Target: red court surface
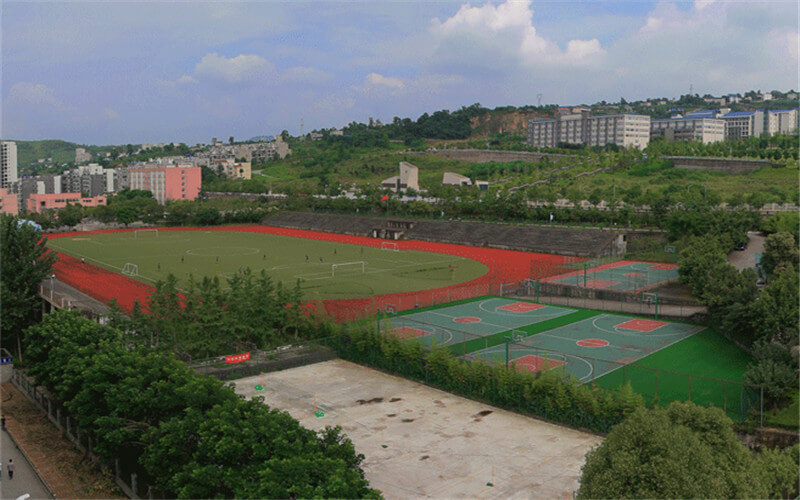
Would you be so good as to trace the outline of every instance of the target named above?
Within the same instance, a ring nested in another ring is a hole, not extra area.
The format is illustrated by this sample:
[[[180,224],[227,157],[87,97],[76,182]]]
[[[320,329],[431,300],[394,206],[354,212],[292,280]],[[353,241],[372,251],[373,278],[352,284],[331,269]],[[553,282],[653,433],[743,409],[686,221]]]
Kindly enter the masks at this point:
[[[374,313],[388,304],[399,305],[399,310],[432,305],[497,293],[498,284],[531,278],[535,279],[562,273],[561,267],[568,259],[563,256],[413,240],[397,241],[400,250],[415,250],[433,252],[470,258],[486,265],[489,269],[485,275],[461,284],[420,291],[381,295],[368,298],[336,299],[309,302],[303,308],[325,313],[337,322],[351,321]],[[53,268],[58,279],[105,303],[115,298],[123,311],[130,313],[136,301],[145,307],[153,290],[152,286],[90,264],[82,264],[79,260],[58,252],[59,260]],[[161,231],[240,231],[344,243],[364,246],[379,247],[385,240],[359,236],[266,226],[243,226],[189,227],[157,228]],[[131,232],[135,228],[47,234],[47,238],[80,237],[101,233]],[[542,275],[531,276],[531,268],[539,269]]]
[[[463,317],[459,317],[453,318],[453,322],[460,323],[468,324],[471,323],[477,323],[482,322],[482,319],[478,317],[465,316]]]
[[[564,362],[559,360],[548,359],[538,356],[529,354],[515,359],[512,362],[516,370],[520,372],[527,372],[534,373],[538,371],[551,369],[560,366],[564,365]]]
[[[616,325],[616,328],[620,328],[644,332],[650,332],[668,324],[667,322],[645,319],[635,319]]]
[[[405,326],[393,329],[387,333],[402,339],[414,338],[428,335],[432,332]]]
[[[547,306],[540,304],[536,304],[524,302],[517,302],[515,303],[506,305],[498,307],[496,310],[500,310],[518,313],[525,313],[537,310]]]
[[[610,345],[609,341],[603,339],[590,338],[586,339],[583,339],[576,341],[576,344],[582,347],[590,347],[594,348],[599,347],[604,347]]]
[[[674,264],[663,263],[661,264],[657,264],[650,267],[651,269],[662,270],[673,270],[678,269],[679,266]]]
[[[615,285],[619,283],[618,281],[596,280],[587,280],[584,287],[589,288],[606,288]]]

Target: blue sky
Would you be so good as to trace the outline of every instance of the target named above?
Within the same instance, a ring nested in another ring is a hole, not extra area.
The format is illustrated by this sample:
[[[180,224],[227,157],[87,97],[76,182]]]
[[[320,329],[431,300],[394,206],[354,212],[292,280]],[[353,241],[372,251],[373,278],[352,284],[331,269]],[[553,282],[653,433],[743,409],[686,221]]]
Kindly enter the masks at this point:
[[[423,113],[478,103],[489,106],[536,104],[540,92],[544,103],[573,104],[662,96],[674,97],[688,92],[690,84],[698,94],[798,88],[798,7],[795,1],[759,2],[725,2],[705,0],[690,2],[549,1],[461,2],[369,1],[214,3],[105,2],[21,3],[2,1],[2,138],[25,140],[55,138],[94,144],[182,141],[192,144],[232,136],[243,138],[286,130],[298,134],[302,119],[306,131],[376,118],[386,122],[396,116],[416,118]]]

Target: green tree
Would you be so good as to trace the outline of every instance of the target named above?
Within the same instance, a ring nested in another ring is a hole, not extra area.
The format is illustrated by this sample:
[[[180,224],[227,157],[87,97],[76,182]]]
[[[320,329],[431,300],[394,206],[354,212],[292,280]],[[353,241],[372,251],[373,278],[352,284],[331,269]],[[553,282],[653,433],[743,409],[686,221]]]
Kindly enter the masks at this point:
[[[74,226],[80,223],[83,217],[84,210],[82,206],[77,204],[71,204],[67,203],[65,207],[58,211],[58,220],[59,224],[69,226]]]
[[[756,466],[750,452],[738,440],[731,427],[732,423],[721,409],[700,407],[690,403],[673,402],[667,408],[639,409],[614,428],[600,446],[589,452],[583,469],[578,498],[762,498],[768,495],[771,481],[761,476],[763,469]]]
[[[7,347],[16,346],[17,355],[21,356],[22,347],[21,336],[23,330],[35,320],[40,310],[40,300],[38,292],[40,282],[52,273],[52,267],[56,260],[56,255],[46,249],[46,240],[41,231],[13,216],[0,215],[0,300],[2,312],[0,316],[0,324],[2,328],[2,344]]]
[[[797,242],[794,236],[788,232],[780,232],[768,235],[764,242],[764,251],[761,261],[761,265],[768,276],[772,276],[774,273],[779,272],[788,267],[796,267],[798,261],[799,255]]]

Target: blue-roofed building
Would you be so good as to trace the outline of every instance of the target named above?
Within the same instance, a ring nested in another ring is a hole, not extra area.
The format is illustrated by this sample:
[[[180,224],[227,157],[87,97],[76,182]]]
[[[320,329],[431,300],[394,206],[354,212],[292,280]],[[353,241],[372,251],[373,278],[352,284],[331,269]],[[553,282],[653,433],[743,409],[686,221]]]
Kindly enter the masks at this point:
[[[798,109],[784,109],[782,110],[769,110],[765,112],[764,121],[764,132],[771,135],[781,133],[790,133],[798,130]]]
[[[721,117],[725,122],[725,139],[741,139],[749,137],[760,137],[764,132],[764,113],[762,110],[751,111],[729,112]]]

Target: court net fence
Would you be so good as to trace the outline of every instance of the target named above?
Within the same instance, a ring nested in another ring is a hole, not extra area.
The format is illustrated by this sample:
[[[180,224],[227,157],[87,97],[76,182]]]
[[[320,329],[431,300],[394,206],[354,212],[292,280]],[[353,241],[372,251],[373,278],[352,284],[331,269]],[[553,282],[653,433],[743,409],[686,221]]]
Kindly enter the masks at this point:
[[[665,296],[653,291],[627,291],[589,288],[573,285],[555,283],[529,279],[527,280],[501,284],[499,288],[499,295],[505,297],[525,297],[538,303],[578,308],[665,318],[684,319],[691,318],[698,322],[703,322],[705,317],[705,308],[693,300]]]
[[[730,380],[696,375],[584,356],[579,356],[541,347],[536,344],[535,336],[530,336],[522,330],[513,330],[485,335],[481,335],[450,326],[435,325],[406,316],[389,314],[378,319],[378,330],[384,334],[397,337],[402,340],[420,342],[424,348],[444,347],[454,355],[468,362],[480,362],[528,371],[554,370],[568,377],[571,363],[591,364],[591,374],[602,373],[599,378],[584,382],[592,385],[597,384],[607,388],[617,388],[629,383],[634,391],[642,396],[649,405],[665,405],[673,401],[690,401],[703,406],[712,406],[720,408],[733,420],[742,421],[754,414],[763,423],[763,393],[760,387]]]

